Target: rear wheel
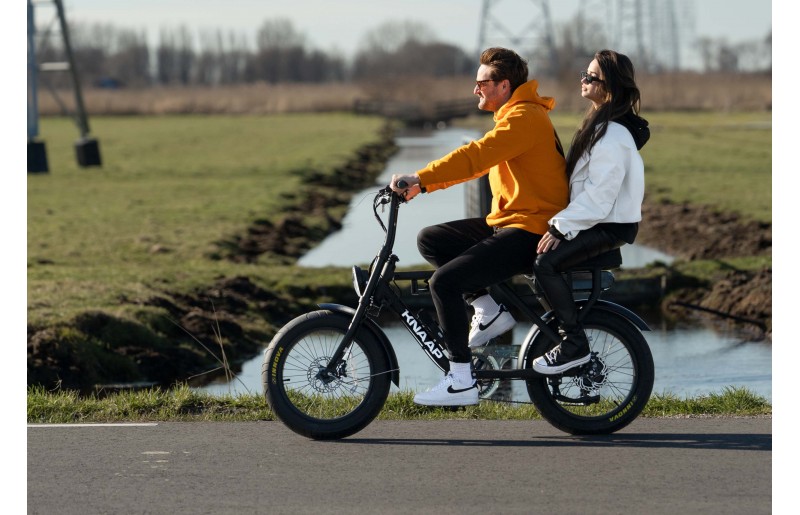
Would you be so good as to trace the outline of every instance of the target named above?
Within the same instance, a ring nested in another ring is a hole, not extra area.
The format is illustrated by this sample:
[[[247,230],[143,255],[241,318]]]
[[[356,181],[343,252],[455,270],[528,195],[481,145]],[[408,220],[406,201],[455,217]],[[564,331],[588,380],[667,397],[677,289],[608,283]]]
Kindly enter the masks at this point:
[[[359,331],[332,372],[326,368],[349,326],[350,317],[322,309],[299,317],[282,328],[275,336],[266,351],[262,368],[262,381],[266,399],[274,414],[292,430],[306,437],[317,439],[334,439],[346,437],[360,431],[378,415],[389,393],[390,381],[389,361],[382,345],[366,330]]]
[[[635,326],[622,317],[613,313],[596,311],[589,314],[583,324],[590,342],[592,357],[588,363],[559,375],[546,376],[526,381],[529,396],[543,417],[554,426],[570,434],[605,434],[612,433],[626,426],[640,414],[649,400],[654,381],[654,366],[651,352],[644,336]],[[524,359],[524,368],[532,368],[532,361],[555,346],[545,335],[538,332]]]

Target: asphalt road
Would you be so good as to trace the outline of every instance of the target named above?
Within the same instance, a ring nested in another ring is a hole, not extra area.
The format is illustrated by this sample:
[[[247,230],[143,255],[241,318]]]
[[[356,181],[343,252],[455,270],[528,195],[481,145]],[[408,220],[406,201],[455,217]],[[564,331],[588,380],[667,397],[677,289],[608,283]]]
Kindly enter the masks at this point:
[[[410,513],[451,514],[489,513],[604,514],[772,514],[772,420],[768,418],[695,418],[691,419],[639,419],[617,434],[600,437],[576,437],[562,433],[543,421],[376,421],[353,437],[338,441],[312,441],[293,433],[278,422],[175,422],[147,425],[27,426],[27,514],[137,514]]]

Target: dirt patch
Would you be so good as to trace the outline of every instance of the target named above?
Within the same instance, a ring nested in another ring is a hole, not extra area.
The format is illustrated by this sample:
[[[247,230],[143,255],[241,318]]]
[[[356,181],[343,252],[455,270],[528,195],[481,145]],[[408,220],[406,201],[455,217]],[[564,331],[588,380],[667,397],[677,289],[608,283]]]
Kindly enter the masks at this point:
[[[665,202],[661,203],[646,203],[643,207],[643,220],[637,242],[660,250],[683,260],[710,260],[735,257],[770,255],[772,250],[772,224],[745,220],[736,214],[717,212],[706,207]],[[663,308],[673,310],[682,308],[681,315],[703,317],[738,324],[757,333],[764,338],[771,339],[772,321],[772,270],[770,266],[758,271],[730,269],[711,284],[697,284],[684,286],[670,293]]]
[[[637,242],[660,250],[683,260],[712,259],[731,257],[766,255],[771,254],[772,244],[772,224],[745,220],[735,213],[719,213],[706,207],[666,202],[658,203],[645,202],[642,211],[642,222]]]

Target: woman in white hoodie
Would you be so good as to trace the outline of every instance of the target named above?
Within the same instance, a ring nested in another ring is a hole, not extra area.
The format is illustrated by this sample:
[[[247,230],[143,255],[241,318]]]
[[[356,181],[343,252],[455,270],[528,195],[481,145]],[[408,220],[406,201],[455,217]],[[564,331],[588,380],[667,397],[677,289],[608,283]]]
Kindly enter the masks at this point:
[[[559,374],[570,368],[584,364],[590,359],[590,347],[586,336],[578,321],[578,315],[570,287],[561,272],[585,260],[634,241],[638,230],[644,193],[644,167],[639,151],[649,138],[648,122],[639,116],[640,92],[635,81],[634,68],[628,56],[609,50],[602,50],[596,54],[585,72],[581,72],[581,95],[592,103],[574,137],[567,156],[566,169],[570,182],[570,201],[568,206],[549,220],[549,229],[538,243],[534,274],[558,320],[562,340],[559,345],[533,362],[533,369],[545,374]]]

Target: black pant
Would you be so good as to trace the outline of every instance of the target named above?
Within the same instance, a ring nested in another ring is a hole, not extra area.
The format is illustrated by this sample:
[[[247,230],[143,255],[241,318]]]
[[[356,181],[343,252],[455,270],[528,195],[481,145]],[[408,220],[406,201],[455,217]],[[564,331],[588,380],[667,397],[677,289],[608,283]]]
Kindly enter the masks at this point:
[[[472,361],[468,344],[468,319],[465,299],[479,296],[487,287],[522,273],[531,273],[533,262],[541,235],[514,228],[495,229],[488,226],[484,218],[472,218],[430,226],[419,232],[417,242],[420,253],[426,260],[437,268],[430,281],[430,290],[439,320],[452,361],[464,363]]]
[[[568,335],[579,330],[578,321],[578,315],[571,288],[562,274],[571,267],[600,254],[622,246],[625,242],[621,237],[619,229],[627,229],[633,226],[633,237],[635,237],[635,224],[606,224],[612,227],[600,225],[581,231],[573,240],[561,240],[557,248],[541,254],[536,258],[533,270],[536,279],[544,293],[559,322],[560,328]]]

